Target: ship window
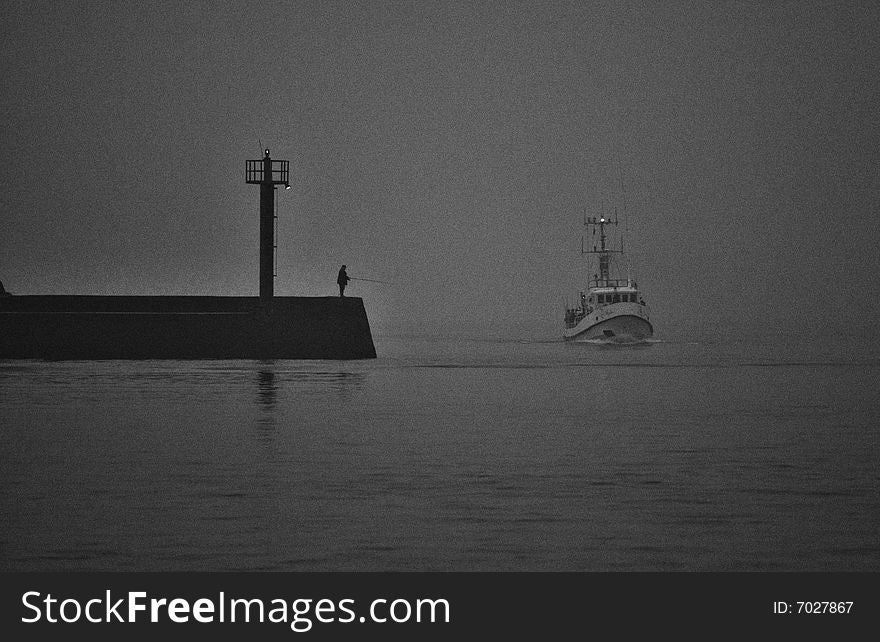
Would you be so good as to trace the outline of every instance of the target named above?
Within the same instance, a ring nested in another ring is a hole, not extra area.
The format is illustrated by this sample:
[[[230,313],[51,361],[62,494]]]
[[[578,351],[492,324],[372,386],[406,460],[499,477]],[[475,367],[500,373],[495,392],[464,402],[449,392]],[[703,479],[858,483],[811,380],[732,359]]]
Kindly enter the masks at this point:
[[[601,294],[599,295],[597,295],[598,303],[600,304],[604,304],[605,302],[605,296]]]
[[[613,297],[613,303],[618,303],[620,300],[620,295],[615,294]]]

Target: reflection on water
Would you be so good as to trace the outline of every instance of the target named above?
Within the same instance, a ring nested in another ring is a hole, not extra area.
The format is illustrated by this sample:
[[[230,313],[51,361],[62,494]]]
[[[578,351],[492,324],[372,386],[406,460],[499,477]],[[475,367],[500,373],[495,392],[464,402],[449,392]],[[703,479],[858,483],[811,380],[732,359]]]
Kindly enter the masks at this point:
[[[276,417],[275,410],[277,403],[278,389],[273,361],[261,361],[256,377],[257,389],[257,403],[263,410],[255,420],[260,431],[259,439],[267,443],[272,441],[276,425]]]
[[[275,410],[279,400],[279,394],[294,398],[301,395],[323,395],[329,392],[336,394],[345,395],[361,389],[364,383],[364,374],[359,372],[298,369],[285,366],[272,361],[261,361],[256,372],[256,403],[268,412]]]
[[[277,395],[278,387],[276,383],[276,375],[271,362],[260,362],[260,368],[257,372],[257,402],[270,412],[275,406],[277,402]]]
[[[328,390],[340,393],[350,392],[361,388],[365,376],[361,373],[342,371],[303,371],[301,372],[290,372],[285,375],[285,379],[293,384],[301,386],[303,390],[320,391]]]
[[[305,397],[333,395],[335,397],[348,398],[353,393],[361,389],[364,383],[364,374],[342,370],[314,370],[287,363],[269,360],[259,362],[256,372],[256,394],[255,401],[261,412],[256,418],[256,423],[263,429],[275,428],[279,409],[279,399],[295,403]]]

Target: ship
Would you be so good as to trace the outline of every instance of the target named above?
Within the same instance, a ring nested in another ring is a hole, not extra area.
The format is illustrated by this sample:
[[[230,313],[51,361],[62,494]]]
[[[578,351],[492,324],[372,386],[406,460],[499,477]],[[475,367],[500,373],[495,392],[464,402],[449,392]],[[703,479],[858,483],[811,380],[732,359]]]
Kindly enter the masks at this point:
[[[617,249],[613,249],[609,239],[608,230],[619,227],[616,212],[614,218],[603,216],[584,217],[584,223],[594,240],[598,235],[598,244],[594,244],[586,251],[582,239],[581,254],[591,257],[591,269],[598,263],[598,268],[588,280],[586,289],[579,291],[576,303],[565,305],[563,337],[565,341],[604,342],[622,344],[643,343],[653,336],[653,328],[650,318],[650,312],[637,282],[628,276],[622,279],[614,270],[613,257],[624,255],[622,236]]]
[[[288,161],[272,159],[267,148],[262,159],[246,161],[245,183],[260,185],[259,242],[259,297],[171,296],[20,295],[0,290],[0,359],[89,360],[120,359],[332,359],[339,360],[376,358],[376,352],[363,300],[357,297],[280,297],[274,295],[276,221],[275,190],[282,186],[290,190]]]

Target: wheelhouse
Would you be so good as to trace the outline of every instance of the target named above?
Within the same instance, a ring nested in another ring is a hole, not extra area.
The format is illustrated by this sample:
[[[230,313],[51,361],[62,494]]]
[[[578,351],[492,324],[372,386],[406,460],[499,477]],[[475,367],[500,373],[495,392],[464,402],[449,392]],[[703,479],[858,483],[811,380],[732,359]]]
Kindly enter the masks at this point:
[[[634,292],[621,292],[617,293],[613,293],[595,294],[595,304],[599,305],[603,305],[615,303],[636,302],[638,301],[638,294]]]
[[[600,306],[618,303],[641,303],[642,301],[638,290],[634,287],[622,287],[620,288],[598,288],[591,290],[589,296],[585,299],[589,305],[596,306]]]

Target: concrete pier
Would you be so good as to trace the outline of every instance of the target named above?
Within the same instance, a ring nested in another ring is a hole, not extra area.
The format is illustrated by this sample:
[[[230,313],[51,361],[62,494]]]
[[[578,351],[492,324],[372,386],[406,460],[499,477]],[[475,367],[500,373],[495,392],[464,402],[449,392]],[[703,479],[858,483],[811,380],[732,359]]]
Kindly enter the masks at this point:
[[[97,359],[353,359],[376,358],[376,353],[362,299],[354,297],[274,297],[268,300],[254,297],[148,296],[8,296],[0,298],[0,359],[92,360]]]

